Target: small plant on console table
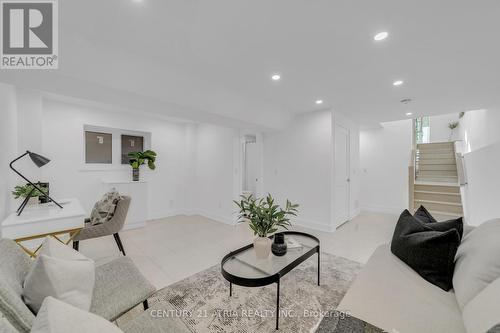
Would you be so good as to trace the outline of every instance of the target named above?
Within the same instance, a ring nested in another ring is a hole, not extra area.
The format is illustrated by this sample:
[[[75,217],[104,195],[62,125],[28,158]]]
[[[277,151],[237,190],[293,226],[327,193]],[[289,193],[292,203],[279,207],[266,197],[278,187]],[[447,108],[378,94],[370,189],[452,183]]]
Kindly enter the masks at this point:
[[[39,197],[47,193],[46,189],[42,187],[40,188],[45,192],[43,193],[30,184],[25,184],[27,185],[19,185],[15,186],[14,191],[12,191],[12,195],[13,195],[15,199],[23,198],[28,200],[27,204],[37,204],[38,202],[38,197]]]
[[[243,222],[248,221],[251,229],[257,237],[254,241],[254,247],[258,258],[267,258],[271,250],[271,241],[267,236],[276,232],[280,227],[287,229],[291,226],[290,217],[297,216],[299,204],[293,204],[287,199],[284,209],[276,204],[274,199],[269,193],[266,198],[262,198],[258,199],[251,195],[246,196],[242,195],[240,201],[233,201],[239,207],[239,222]]]
[[[156,167],[155,162],[157,154],[151,150],[147,150],[143,152],[132,152],[128,154],[129,159],[130,157],[129,163],[132,168],[132,175],[133,181],[139,181],[139,167],[147,162],[148,167],[153,171]]]

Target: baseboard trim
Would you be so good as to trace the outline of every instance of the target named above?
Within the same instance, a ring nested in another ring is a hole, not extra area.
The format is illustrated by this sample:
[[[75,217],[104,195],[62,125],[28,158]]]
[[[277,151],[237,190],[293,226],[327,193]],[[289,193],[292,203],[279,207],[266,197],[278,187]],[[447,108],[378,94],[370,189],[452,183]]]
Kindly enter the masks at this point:
[[[141,228],[146,226],[146,221],[140,221],[142,222],[127,223],[124,225],[123,230],[128,230]]]
[[[195,214],[189,214],[191,215],[200,215],[205,217],[225,224],[232,225],[236,225],[237,221],[235,217],[219,215],[219,214],[204,210],[199,210],[193,213]]]
[[[292,221],[292,229],[294,225],[295,225],[306,228],[319,231],[331,232],[335,231],[335,228],[330,225],[325,224],[310,220],[302,219],[297,218]]]
[[[404,207],[385,206],[377,205],[362,205],[361,208],[362,211],[374,212],[381,213],[389,214],[398,215],[406,209],[408,208]]]

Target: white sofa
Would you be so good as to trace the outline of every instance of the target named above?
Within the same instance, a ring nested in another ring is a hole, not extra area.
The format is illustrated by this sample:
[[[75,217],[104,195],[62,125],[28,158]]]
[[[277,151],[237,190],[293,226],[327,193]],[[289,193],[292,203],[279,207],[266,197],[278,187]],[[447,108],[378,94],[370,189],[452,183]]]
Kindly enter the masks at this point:
[[[353,284],[339,305],[338,310],[347,312],[354,316],[391,333],[484,333],[500,322],[500,244],[500,224],[500,220],[494,220],[484,224],[491,226],[487,229],[480,226],[465,236],[460,247],[467,251],[471,252],[467,260],[476,264],[462,263],[459,270],[455,269],[454,285],[469,293],[477,286],[472,279],[480,279],[479,283],[487,286],[476,294],[461,307],[454,291],[446,292],[423,279],[417,273],[391,253],[389,245],[380,246],[374,253]],[[491,233],[496,233],[496,237],[492,237],[483,244],[477,239]],[[458,274],[466,278],[466,282],[455,280]],[[462,246],[467,242],[467,246]]]

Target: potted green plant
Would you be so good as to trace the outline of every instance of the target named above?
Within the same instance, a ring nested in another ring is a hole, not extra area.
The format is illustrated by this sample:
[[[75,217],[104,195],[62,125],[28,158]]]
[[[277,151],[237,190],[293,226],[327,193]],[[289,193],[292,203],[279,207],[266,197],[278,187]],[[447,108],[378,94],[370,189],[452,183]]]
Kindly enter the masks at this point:
[[[267,236],[276,232],[280,227],[286,229],[291,226],[290,217],[297,216],[299,204],[292,204],[288,199],[284,209],[277,205],[270,193],[266,198],[257,199],[250,195],[246,196],[242,195],[240,201],[233,201],[239,207],[239,222],[249,222],[249,226],[257,237],[254,241],[254,248],[258,258],[267,258],[271,250],[271,240]]]
[[[28,203],[29,204],[31,205],[36,204],[39,202],[38,197],[44,194],[47,194],[45,190],[44,193],[41,192],[35,188],[30,184],[25,184],[27,185],[17,185],[12,192],[12,194],[16,200],[17,199],[21,198],[26,199],[29,195],[30,197]],[[41,187],[42,191],[46,189],[42,188]]]
[[[448,125],[449,128],[451,132],[450,131],[449,141],[452,141],[453,136],[454,132],[455,129],[459,126],[459,122],[457,121],[453,122],[450,122]]]
[[[151,150],[147,150],[143,152],[132,152],[128,154],[129,159],[130,157],[129,163],[132,168],[132,177],[133,181],[139,181],[139,177],[140,173],[139,170],[140,166],[147,162],[148,167],[152,170],[156,169],[155,162],[157,154]]]

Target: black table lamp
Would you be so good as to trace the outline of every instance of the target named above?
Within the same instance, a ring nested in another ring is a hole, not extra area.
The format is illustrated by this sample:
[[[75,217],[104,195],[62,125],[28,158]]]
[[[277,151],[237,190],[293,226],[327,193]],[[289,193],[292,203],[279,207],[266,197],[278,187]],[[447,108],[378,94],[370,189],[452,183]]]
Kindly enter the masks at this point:
[[[35,184],[28,179],[15,169],[14,169],[13,165],[15,162],[28,155],[36,166],[40,168],[51,161],[47,158],[38,154],[28,151],[25,153],[13,160],[10,164],[10,168],[17,174],[35,188],[32,190],[21,204],[17,210],[18,217],[22,212],[31,197],[31,194],[35,189],[39,191],[42,195],[46,197],[48,202],[52,201],[59,207],[62,209],[63,207],[53,199]]]

